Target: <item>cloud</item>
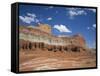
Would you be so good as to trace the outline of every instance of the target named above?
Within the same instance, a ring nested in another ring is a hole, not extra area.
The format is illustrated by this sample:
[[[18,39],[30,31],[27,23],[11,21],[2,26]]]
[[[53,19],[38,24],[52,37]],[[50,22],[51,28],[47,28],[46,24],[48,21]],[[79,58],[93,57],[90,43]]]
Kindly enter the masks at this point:
[[[67,12],[68,16],[69,14],[70,19],[72,19],[77,16],[86,15],[87,15],[87,14],[85,10],[81,8],[66,8]]]
[[[58,12],[59,11],[55,11],[56,15]]]
[[[21,20],[26,23],[30,24],[32,22],[36,22],[36,23],[40,21],[37,19],[35,14],[31,13],[27,13],[27,15],[25,16],[19,16],[20,20]]]
[[[88,31],[90,28],[91,27],[87,27]]]
[[[36,16],[34,13],[30,14],[32,13],[27,13],[28,16],[35,18]]]
[[[19,16],[20,19],[24,22],[29,24],[30,23],[33,21],[34,21],[34,19],[30,17],[25,16],[23,17],[24,16]]]
[[[87,15],[89,13],[86,11],[90,11],[94,13],[96,12],[96,9],[92,8],[66,8],[67,12],[68,16],[69,14],[70,19],[73,19],[75,17],[81,15],[79,16],[83,15]]]
[[[74,18],[76,16],[82,15],[86,15],[87,13],[83,10],[77,10],[73,9],[75,10],[71,9],[73,10],[69,10],[69,13],[68,11],[70,18]]]
[[[70,7],[65,9],[70,10],[74,10],[72,11],[78,10],[82,10],[82,8],[80,8]]]
[[[51,7],[51,9],[55,7],[51,6],[49,6],[50,9]]]
[[[36,19],[35,22],[38,23],[41,21],[38,19]]]
[[[61,24],[62,25],[54,25],[54,27],[52,27],[60,31],[61,32],[66,32],[70,33],[73,32],[69,30],[66,26]]]
[[[96,9],[86,9],[93,12],[94,14],[96,11]]]
[[[54,6],[49,6],[44,9],[48,10],[54,8]]]
[[[94,24],[90,27],[87,27],[88,30],[95,30],[96,26],[96,24]]]
[[[48,17],[50,18],[47,18],[47,20],[52,20],[52,17]]]
[[[96,24],[91,25],[95,28],[96,28]]]

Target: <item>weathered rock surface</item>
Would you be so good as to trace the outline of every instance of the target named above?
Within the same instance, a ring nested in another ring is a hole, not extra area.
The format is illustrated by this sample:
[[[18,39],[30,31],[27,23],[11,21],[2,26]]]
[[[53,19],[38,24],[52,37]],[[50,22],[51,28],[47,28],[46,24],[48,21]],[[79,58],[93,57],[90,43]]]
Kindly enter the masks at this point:
[[[20,26],[19,33],[20,31],[19,42],[19,70],[22,71],[30,71],[43,70],[66,69],[79,68],[96,67],[96,57],[95,53],[89,51],[91,50],[87,48],[85,39],[84,39],[82,35],[78,34],[73,36],[67,37],[57,37],[51,34],[51,29],[49,27],[43,26],[42,29],[41,29],[37,27],[32,27]],[[45,27],[46,29],[47,30],[43,31]]]

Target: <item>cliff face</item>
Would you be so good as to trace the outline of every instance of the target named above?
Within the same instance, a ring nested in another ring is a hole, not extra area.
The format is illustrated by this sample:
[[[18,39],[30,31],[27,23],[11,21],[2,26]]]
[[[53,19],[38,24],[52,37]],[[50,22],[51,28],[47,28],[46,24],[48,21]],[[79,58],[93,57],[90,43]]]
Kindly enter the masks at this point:
[[[20,26],[19,29],[19,60],[19,70],[22,71],[28,71],[45,70],[62,69],[78,68],[95,67],[96,65],[96,58],[95,53],[91,53],[86,47],[86,43],[84,38],[79,34],[72,36],[65,36],[67,37],[62,36],[58,37],[51,34],[49,29],[49,31],[47,31],[45,30],[43,25],[42,23],[42,28],[41,30],[39,25],[39,27],[27,26],[29,27],[24,26]]]
[[[39,47],[37,48],[41,47],[43,47],[39,49],[41,49],[44,48],[42,49],[46,48],[48,50],[52,49],[53,50],[57,50],[58,48],[59,52],[61,50],[66,50],[64,51],[73,50],[71,49],[80,51],[80,49],[83,50],[81,49],[85,49],[86,46],[85,39],[79,34],[69,37],[58,37],[54,36],[50,33],[51,29],[48,26],[46,27],[46,25],[40,24],[42,25],[38,25],[38,27],[28,27],[20,26],[20,31],[19,29],[20,33],[20,48],[26,48],[24,47],[29,48],[30,48],[31,45],[31,48]],[[47,30],[48,28],[50,29],[48,30]],[[42,27],[41,29],[39,28]],[[45,29],[46,28],[46,31]]]
[[[73,38],[77,41],[78,41],[77,45],[78,44],[81,46],[86,47],[86,42],[82,35],[78,34],[76,35],[74,35]]]
[[[48,33],[51,34],[51,29],[50,25],[46,24],[40,24],[40,22],[37,26],[39,27],[36,27],[40,30]]]

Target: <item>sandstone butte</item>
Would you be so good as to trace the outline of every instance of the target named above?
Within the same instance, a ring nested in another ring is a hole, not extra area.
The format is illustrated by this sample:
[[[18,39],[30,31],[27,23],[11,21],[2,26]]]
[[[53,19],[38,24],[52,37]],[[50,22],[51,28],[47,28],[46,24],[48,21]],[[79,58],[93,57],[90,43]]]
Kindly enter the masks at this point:
[[[94,52],[93,53],[89,47],[88,49],[86,42],[84,38],[81,34],[77,34],[72,36],[57,36],[53,35],[51,31],[52,31],[52,27],[49,26],[51,25],[45,24],[40,24],[40,23],[35,26],[19,26],[19,65],[20,63],[19,70],[22,71],[27,71],[44,70],[61,69],[79,68],[95,67],[96,65],[96,55]]]

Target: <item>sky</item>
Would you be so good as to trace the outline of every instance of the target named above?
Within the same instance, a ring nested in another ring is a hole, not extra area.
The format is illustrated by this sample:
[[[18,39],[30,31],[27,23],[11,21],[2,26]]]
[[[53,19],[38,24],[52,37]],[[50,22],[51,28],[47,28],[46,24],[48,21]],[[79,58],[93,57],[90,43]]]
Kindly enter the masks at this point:
[[[96,9],[92,8],[88,8],[84,7],[86,8],[70,7],[65,7],[53,6],[47,5],[49,6],[29,5],[19,5],[19,25],[30,26],[30,25],[32,26],[36,26],[37,23],[41,23],[48,24],[52,27],[52,34],[57,36],[62,35],[66,36],[70,36],[78,34],[81,34],[85,39],[88,47],[89,46],[91,48],[95,48],[96,40]]]

